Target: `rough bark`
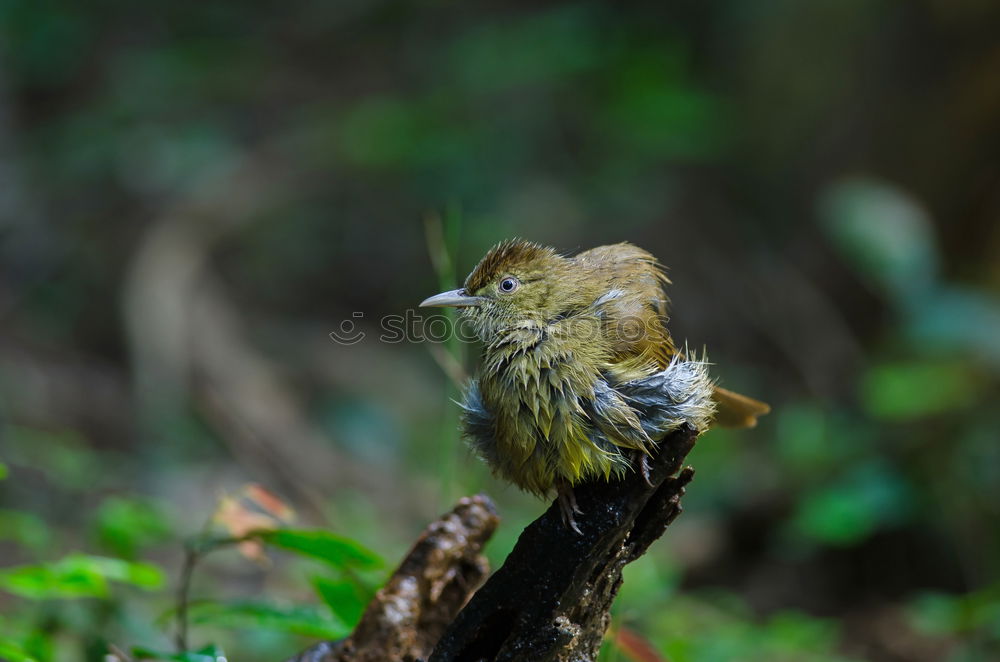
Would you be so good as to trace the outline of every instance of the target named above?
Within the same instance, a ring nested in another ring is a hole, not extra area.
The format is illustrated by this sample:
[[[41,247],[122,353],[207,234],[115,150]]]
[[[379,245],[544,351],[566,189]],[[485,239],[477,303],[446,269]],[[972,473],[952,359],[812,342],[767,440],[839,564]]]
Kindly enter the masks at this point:
[[[462,498],[453,510],[427,527],[390,579],[369,604],[358,626],[348,638],[334,642],[324,642],[309,648],[288,662],[415,662],[426,658],[445,629],[490,571],[488,563],[481,553],[482,547],[492,535],[499,521],[493,504],[485,495]]]
[[[563,526],[557,504],[526,528],[507,560],[470,601],[440,639],[429,662],[502,662],[594,661],[610,621],[609,609],[622,583],[621,572],[625,565],[641,556],[681,511],[680,498],[694,471],[680,466],[696,441],[698,431],[686,425],[663,440],[651,462],[649,484],[637,473],[620,482],[591,482],[575,488],[577,502],[583,513],[576,518],[583,535],[576,534]]]
[[[642,555],[681,511],[680,500],[694,470],[681,467],[699,432],[688,424],[664,438],[649,463],[649,482],[637,472],[618,482],[593,481],[574,488],[581,514],[576,517],[582,536],[564,526],[556,503],[526,528],[502,567],[476,592],[489,570],[480,550],[498,525],[493,504],[484,496],[463,498],[452,512],[428,527],[396,572],[368,607],[357,629],[349,638],[312,647],[288,662],[415,662],[428,659],[432,662],[548,662],[590,662],[595,660],[610,620],[609,610],[622,582],[622,568]]]

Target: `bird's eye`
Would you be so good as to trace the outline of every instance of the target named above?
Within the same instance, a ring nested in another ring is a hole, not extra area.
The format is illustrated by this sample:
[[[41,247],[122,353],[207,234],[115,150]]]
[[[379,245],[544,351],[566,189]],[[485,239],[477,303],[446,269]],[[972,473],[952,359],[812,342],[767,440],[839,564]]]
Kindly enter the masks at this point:
[[[499,286],[499,290],[504,293],[508,293],[512,292],[517,289],[520,283],[516,278],[511,277],[507,277],[500,281]]]

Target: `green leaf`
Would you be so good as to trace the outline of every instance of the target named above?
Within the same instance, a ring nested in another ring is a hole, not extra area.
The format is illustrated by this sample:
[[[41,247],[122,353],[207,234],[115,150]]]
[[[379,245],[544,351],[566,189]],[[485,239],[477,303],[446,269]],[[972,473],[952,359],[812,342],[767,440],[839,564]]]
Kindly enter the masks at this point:
[[[164,583],[164,574],[161,568],[153,564],[145,562],[135,562],[112,558],[95,556],[70,556],[66,560],[76,560],[95,569],[108,579],[133,585],[142,589],[155,590],[161,588]]]
[[[357,582],[348,578],[336,580],[321,576],[317,576],[312,579],[312,583],[318,595],[330,608],[337,617],[352,628],[359,622],[364,610],[371,598],[371,592]]]
[[[0,660],[7,662],[36,662],[38,661],[25,651],[15,642],[7,638],[0,637]]]
[[[178,662],[227,662],[225,654],[221,649],[214,645],[209,645],[196,651],[187,651],[180,653],[171,653],[152,650],[140,647],[136,647],[131,650],[132,654],[135,658],[144,660],[148,659],[159,660],[166,660]]]
[[[36,551],[40,551],[44,549],[50,544],[52,536],[48,525],[40,518],[32,514],[13,510],[0,510],[0,540],[5,539],[14,541],[26,548]]]
[[[828,233],[845,258],[854,265],[861,275],[880,287],[900,303],[907,305],[917,302],[935,283],[938,271],[938,257],[933,225],[924,209],[904,192],[884,183],[870,179],[853,179],[838,183],[825,193],[821,209]]]
[[[773,615],[765,626],[766,637],[772,647],[791,653],[798,651],[823,650],[832,650],[837,644],[837,633],[834,625],[791,610],[784,610]]]
[[[860,466],[832,484],[807,495],[800,503],[792,520],[792,526],[800,534],[807,538],[833,545],[851,545],[865,538],[880,525],[897,523],[905,518],[910,511],[912,496],[911,490],[893,467],[877,462],[871,462]]]
[[[70,555],[58,561],[48,563],[17,566],[0,571],[0,589],[30,599],[104,597],[108,595],[108,582],[112,581],[130,584],[147,590],[158,589],[163,585],[164,575],[160,568],[152,564],[132,562],[105,557],[82,555]]]
[[[134,558],[141,548],[162,540],[169,536],[170,528],[166,517],[158,505],[153,502],[134,498],[110,497],[102,502],[97,511],[94,526],[96,534],[101,543],[119,557]]]
[[[803,503],[796,517],[796,527],[809,537],[830,543],[847,545],[858,541],[867,536],[874,527],[874,518],[863,503],[846,490],[830,489],[809,496]]]
[[[57,564],[49,565],[27,565],[10,568],[0,572],[0,589],[25,598],[38,599],[96,597],[104,597],[108,594],[107,581],[100,574],[86,569],[63,567]]]
[[[378,555],[350,539],[321,530],[296,530],[285,529],[260,533],[259,537],[263,542],[306,556],[316,558],[338,569],[350,568],[371,569],[382,567],[385,563]]]
[[[878,418],[889,420],[911,420],[968,406],[974,401],[978,390],[977,379],[964,363],[952,361],[907,361],[872,366],[863,377],[861,388],[863,403],[870,414]]]
[[[226,628],[275,630],[308,636],[335,639],[348,635],[351,629],[342,621],[332,614],[329,608],[313,606],[297,606],[285,607],[272,604],[271,603],[249,602],[221,603],[208,602],[192,604],[189,608],[190,623],[203,625],[208,624]]]

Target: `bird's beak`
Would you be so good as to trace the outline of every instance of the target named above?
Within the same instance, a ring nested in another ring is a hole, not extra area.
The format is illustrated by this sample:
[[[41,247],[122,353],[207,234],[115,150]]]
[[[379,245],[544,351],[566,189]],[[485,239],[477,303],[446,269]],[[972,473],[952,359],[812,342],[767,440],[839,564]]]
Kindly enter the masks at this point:
[[[458,289],[441,293],[425,299],[420,305],[420,307],[468,307],[480,305],[483,297],[469,296],[465,289]]]

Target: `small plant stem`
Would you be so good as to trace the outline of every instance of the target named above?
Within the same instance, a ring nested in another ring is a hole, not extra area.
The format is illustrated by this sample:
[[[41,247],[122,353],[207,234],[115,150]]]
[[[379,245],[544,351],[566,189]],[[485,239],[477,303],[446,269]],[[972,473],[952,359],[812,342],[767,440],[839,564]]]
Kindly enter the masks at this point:
[[[190,542],[184,546],[184,558],[177,595],[176,623],[177,627],[175,640],[178,653],[184,653],[188,648],[187,640],[188,618],[188,608],[190,587],[194,569],[198,559],[199,553],[194,543]]]

